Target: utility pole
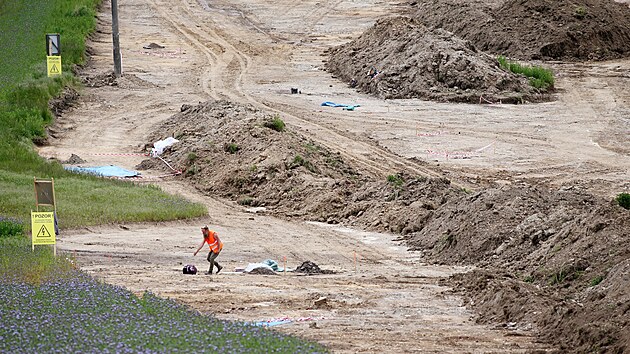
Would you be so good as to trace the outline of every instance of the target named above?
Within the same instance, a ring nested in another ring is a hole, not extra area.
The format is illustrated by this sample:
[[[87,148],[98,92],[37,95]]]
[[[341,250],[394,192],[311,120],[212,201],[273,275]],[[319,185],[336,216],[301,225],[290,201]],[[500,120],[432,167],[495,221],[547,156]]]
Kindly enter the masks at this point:
[[[113,49],[114,71],[115,76],[118,77],[122,76],[122,67],[121,58],[119,37],[118,14],[118,9],[117,0],[111,0],[112,14],[112,27]]]

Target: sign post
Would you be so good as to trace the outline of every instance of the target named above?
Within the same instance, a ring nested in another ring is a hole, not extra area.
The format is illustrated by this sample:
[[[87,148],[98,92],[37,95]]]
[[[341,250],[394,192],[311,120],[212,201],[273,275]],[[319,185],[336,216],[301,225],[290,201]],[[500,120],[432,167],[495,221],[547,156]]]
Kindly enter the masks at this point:
[[[32,241],[32,250],[35,245],[54,245],[54,253],[56,256],[56,235],[59,234],[58,229],[56,213],[56,207],[54,187],[54,177],[49,180],[39,180],[34,176],[34,186],[36,205],[36,212],[31,211]],[[50,212],[39,212],[39,206],[53,206],[54,211]]]
[[[117,0],[111,0],[112,20],[112,29],[113,51],[114,69],[114,73],[117,78],[122,76],[122,64],[120,48],[119,30],[118,19],[118,7]]]

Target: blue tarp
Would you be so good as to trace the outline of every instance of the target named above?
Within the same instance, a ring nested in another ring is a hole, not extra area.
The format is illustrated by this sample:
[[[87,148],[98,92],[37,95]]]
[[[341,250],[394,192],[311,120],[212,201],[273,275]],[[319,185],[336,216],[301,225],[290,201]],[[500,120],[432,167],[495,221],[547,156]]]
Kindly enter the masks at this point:
[[[341,107],[345,110],[353,110],[357,107],[360,107],[360,105],[354,105],[340,104],[328,101],[321,103],[321,106],[336,107]]]
[[[135,177],[140,175],[140,173],[136,171],[127,170],[117,166],[111,165],[110,166],[88,167],[74,167],[68,166],[64,168],[67,170],[80,173],[92,174],[101,176],[106,177]]]

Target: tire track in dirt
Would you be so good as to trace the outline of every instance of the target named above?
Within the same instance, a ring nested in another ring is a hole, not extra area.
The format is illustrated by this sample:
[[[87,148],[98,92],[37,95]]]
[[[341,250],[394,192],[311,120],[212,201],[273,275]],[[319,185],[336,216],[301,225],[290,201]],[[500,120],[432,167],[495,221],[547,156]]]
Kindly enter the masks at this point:
[[[176,13],[163,11],[155,0],[151,0],[154,7],[176,30],[184,35],[187,41],[215,60],[214,68],[206,72],[201,81],[205,82],[212,81],[211,77],[223,77],[222,82],[204,86],[205,91],[213,98],[222,97],[237,101],[245,100],[258,108],[276,113],[281,113],[287,122],[308,132],[310,137],[317,142],[339,152],[346,159],[352,161],[378,176],[383,177],[398,172],[402,169],[410,170],[420,175],[439,178],[443,175],[403,159],[397,155],[385,151],[378,147],[361,141],[355,137],[350,137],[335,129],[316,123],[316,118],[306,119],[272,103],[262,101],[244,91],[242,87],[246,72],[250,66],[251,58],[234,45],[230,44],[228,36],[205,24],[203,20],[196,17],[195,13],[206,13],[202,11],[195,11],[191,8],[199,4],[182,3],[181,8],[189,15],[185,17]],[[325,16],[326,12],[314,10],[311,25],[312,27]],[[210,42],[217,46],[224,52],[220,55],[214,52],[203,43]],[[332,7],[337,6],[344,1],[334,1]],[[359,151],[363,152],[360,156],[351,151]],[[225,61],[223,57],[236,58],[231,60]],[[198,28],[203,31],[190,30],[190,28]],[[232,69],[225,74],[222,69]],[[231,64],[235,60],[239,64]]]

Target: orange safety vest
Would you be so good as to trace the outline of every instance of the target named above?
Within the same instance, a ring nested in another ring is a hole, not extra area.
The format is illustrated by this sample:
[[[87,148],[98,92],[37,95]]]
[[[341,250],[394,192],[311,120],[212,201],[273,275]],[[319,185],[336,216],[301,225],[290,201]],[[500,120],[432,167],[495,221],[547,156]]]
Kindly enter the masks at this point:
[[[204,237],[205,242],[209,245],[210,250],[215,253],[219,253],[222,249],[223,247],[223,243],[218,241],[215,236],[215,232],[213,231],[209,231],[207,237]]]

